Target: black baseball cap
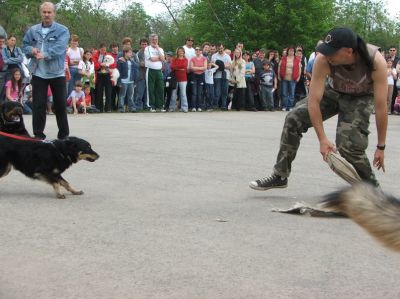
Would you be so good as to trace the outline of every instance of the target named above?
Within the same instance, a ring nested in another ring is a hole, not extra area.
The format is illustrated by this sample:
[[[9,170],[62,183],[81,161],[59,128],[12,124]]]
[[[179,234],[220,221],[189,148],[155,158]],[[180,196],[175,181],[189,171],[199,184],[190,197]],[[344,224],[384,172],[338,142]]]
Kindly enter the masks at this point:
[[[351,48],[355,49],[357,46],[357,38],[358,38],[357,34],[350,29],[345,27],[341,27],[339,28],[335,28],[329,31],[321,44],[316,47],[316,51],[321,53],[324,55],[329,56],[334,54],[342,48]]]

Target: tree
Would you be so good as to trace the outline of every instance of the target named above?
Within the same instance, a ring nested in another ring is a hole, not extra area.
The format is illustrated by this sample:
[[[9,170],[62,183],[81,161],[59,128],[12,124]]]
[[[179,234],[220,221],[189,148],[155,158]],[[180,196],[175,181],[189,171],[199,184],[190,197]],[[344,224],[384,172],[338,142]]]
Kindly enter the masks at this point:
[[[333,5],[332,0],[214,0],[197,0],[187,6],[185,13],[188,30],[201,39],[211,41],[222,41],[230,47],[234,46],[237,41],[244,41],[246,49],[252,49],[261,47],[274,48],[282,48],[290,44],[303,44],[308,48],[314,48],[317,41],[332,25],[332,16]]]
[[[335,9],[337,10],[334,21],[337,26],[345,26],[351,28],[361,36],[366,41],[380,46],[383,48],[387,48],[391,45],[396,45],[400,39],[399,28],[394,21],[388,17],[388,13],[381,1],[371,0],[337,0],[335,4]]]

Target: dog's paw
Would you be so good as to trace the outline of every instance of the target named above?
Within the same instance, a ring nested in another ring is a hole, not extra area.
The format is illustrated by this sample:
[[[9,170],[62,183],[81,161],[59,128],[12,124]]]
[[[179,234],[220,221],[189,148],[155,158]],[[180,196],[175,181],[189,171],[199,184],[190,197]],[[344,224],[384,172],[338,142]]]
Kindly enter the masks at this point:
[[[85,193],[81,190],[82,191],[75,191],[71,193],[74,195],[81,195]]]
[[[64,199],[67,197],[65,195],[60,193],[61,194],[57,194],[57,198],[60,199]]]

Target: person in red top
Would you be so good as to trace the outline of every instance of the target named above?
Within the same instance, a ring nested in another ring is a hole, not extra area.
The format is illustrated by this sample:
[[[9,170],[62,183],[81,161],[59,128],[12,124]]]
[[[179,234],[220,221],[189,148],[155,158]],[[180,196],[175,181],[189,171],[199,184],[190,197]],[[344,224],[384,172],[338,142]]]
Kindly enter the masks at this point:
[[[100,46],[98,51],[94,54],[92,59],[94,64],[95,70],[95,91],[96,97],[95,104],[96,108],[100,110],[100,112],[111,112],[111,95],[112,85],[111,81],[110,68],[116,68],[116,62],[112,56],[111,53],[107,53],[106,46],[103,42]],[[104,91],[106,97],[104,106],[103,99],[103,95]]]
[[[205,78],[204,75],[205,71],[207,68],[207,58],[202,55],[201,47],[196,47],[195,52],[196,56],[192,57],[190,61],[190,70],[193,71],[191,83],[192,87],[192,104],[191,102],[192,111],[196,111],[200,112],[205,109],[204,104],[203,90]]]
[[[295,47],[291,46],[287,48],[287,56],[283,56],[279,64],[279,68],[278,78],[281,82],[282,90],[282,98],[283,102],[282,109],[288,111],[292,109],[294,105],[294,99],[296,83],[299,81],[301,73],[301,62],[299,58],[295,56]]]
[[[188,112],[188,104],[186,92],[187,80],[187,75],[188,61],[185,57],[185,51],[183,47],[179,47],[176,52],[176,58],[173,58],[171,64],[171,69],[175,76],[177,84],[177,87],[172,91],[171,100],[169,108],[169,111],[174,111],[176,106],[177,92],[178,87],[179,89],[179,96],[181,104],[181,112]]]

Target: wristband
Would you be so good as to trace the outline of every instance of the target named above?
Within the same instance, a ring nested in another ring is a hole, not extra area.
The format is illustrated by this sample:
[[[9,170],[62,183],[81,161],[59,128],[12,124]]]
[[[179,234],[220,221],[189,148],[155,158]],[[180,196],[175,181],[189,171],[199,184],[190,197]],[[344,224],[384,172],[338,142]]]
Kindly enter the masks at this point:
[[[377,145],[377,149],[382,150],[382,151],[385,150],[386,145],[380,146],[382,145]]]

